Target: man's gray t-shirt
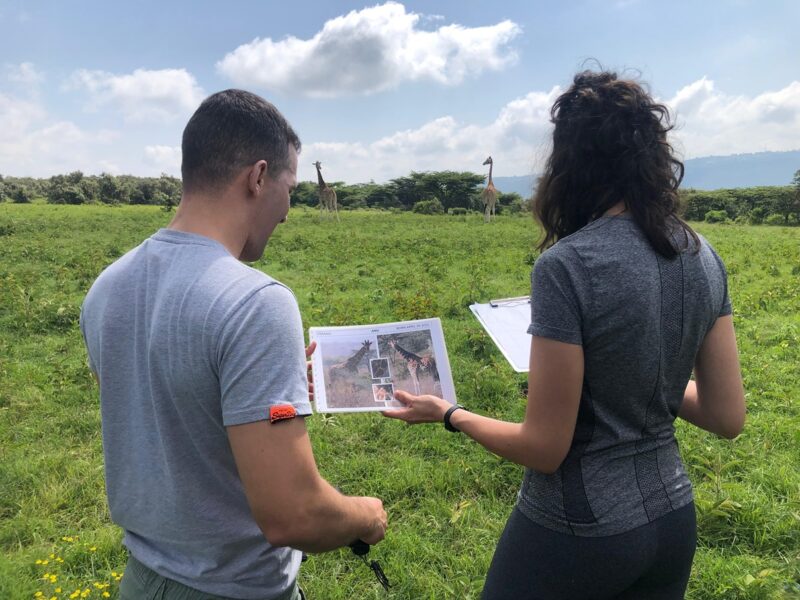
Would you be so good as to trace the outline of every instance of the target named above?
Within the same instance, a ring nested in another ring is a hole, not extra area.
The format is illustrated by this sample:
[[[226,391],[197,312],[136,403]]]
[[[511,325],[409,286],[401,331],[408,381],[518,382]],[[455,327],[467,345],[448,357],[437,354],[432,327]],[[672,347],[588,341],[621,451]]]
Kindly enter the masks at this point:
[[[555,244],[539,257],[532,272],[532,321],[528,333],[584,347],[585,373],[575,432],[569,452],[557,472],[548,475],[527,469],[516,505],[533,521],[554,530],[581,536],[605,536],[619,534],[652,521],[692,502],[692,490],[679,455],[673,425],[702,340],[719,317],[731,313],[724,264],[704,239],[696,253],[689,249],[670,261],[657,254],[629,215],[600,218]]]
[[[272,598],[285,591],[297,576],[302,554],[289,548],[271,548],[251,514],[226,433],[226,427],[267,419],[271,404],[292,404],[300,415],[310,415],[302,324],[293,292],[263,273],[239,262],[220,243],[199,235],[163,229],[107,268],[98,278],[83,303],[81,321],[91,367],[99,376],[107,493],[112,520],[125,530],[124,544],[141,563],[164,576],[210,594],[246,599]]]

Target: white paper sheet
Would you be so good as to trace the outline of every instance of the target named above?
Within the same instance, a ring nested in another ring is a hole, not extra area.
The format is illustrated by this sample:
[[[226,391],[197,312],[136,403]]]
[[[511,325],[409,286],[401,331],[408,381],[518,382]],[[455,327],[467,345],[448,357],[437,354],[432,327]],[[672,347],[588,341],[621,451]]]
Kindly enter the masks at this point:
[[[527,372],[529,368],[531,337],[527,332],[531,318],[531,313],[529,297],[525,297],[505,299],[484,304],[474,304],[470,306],[471,310],[516,372]]]
[[[456,403],[455,391],[440,320],[436,318],[420,320],[358,326],[330,327],[310,327],[308,340],[317,342],[317,348],[312,357],[312,372],[314,384],[316,412],[353,412],[378,411],[401,406],[392,396],[395,390],[403,390],[413,394],[432,394],[442,397],[452,403]]]

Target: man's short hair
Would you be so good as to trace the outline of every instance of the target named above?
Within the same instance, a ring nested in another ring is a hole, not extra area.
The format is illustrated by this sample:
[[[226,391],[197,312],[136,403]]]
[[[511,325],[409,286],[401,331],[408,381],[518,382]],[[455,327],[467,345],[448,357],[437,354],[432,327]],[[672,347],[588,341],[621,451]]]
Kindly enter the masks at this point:
[[[190,119],[184,130],[182,140],[182,163],[181,168],[184,190],[192,190],[204,187],[219,189],[230,183],[238,171],[260,160],[267,160],[269,177],[275,177],[289,167],[289,144],[300,152],[301,144],[296,133],[276,107],[259,96],[243,90],[230,89],[213,94],[205,99]]]

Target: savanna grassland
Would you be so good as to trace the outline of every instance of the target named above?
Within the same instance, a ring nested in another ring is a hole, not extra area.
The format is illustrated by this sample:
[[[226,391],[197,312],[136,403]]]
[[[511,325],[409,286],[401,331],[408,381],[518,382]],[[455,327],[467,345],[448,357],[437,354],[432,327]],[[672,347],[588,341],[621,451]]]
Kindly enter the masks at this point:
[[[109,521],[104,494],[102,453],[97,389],[88,370],[78,323],[80,302],[100,270],[170,220],[169,215],[154,207],[57,206],[0,204],[0,599],[115,597],[125,560],[120,531]],[[699,544],[688,594],[692,599],[800,597],[800,228],[696,224],[727,262],[748,405],[746,430],[734,441],[722,440],[679,421],[678,438],[696,492]],[[537,231],[530,218],[507,216],[485,226],[479,216],[427,216],[365,211],[343,212],[340,224],[320,221],[315,211],[293,210],[288,223],[278,228],[263,259],[254,265],[294,288],[307,326],[366,323],[441,316],[459,400],[478,413],[519,421],[524,413],[526,378],[513,372],[466,307],[472,302],[527,293]],[[308,422],[321,473],[348,493],[377,495],[384,500],[391,521],[387,540],[372,550],[394,586],[386,595],[367,567],[345,550],[309,557],[299,579],[311,599],[393,598],[414,600],[478,598],[494,547],[512,507],[523,470],[484,451],[468,439],[437,426],[409,427],[373,413],[331,416],[315,415]]]

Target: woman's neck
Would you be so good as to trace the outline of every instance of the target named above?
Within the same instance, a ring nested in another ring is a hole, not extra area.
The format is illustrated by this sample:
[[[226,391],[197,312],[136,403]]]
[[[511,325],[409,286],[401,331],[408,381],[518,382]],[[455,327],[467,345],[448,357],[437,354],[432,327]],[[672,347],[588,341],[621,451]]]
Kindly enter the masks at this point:
[[[621,201],[614,205],[604,212],[601,216],[616,216],[625,213],[627,209],[624,202]]]

